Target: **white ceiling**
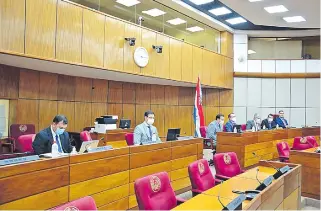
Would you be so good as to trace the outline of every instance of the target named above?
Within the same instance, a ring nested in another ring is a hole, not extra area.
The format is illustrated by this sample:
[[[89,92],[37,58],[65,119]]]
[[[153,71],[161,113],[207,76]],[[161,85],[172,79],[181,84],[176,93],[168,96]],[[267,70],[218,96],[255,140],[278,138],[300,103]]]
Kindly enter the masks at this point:
[[[305,28],[320,28],[320,0],[265,0],[257,2],[250,2],[247,0],[219,0],[223,3],[250,21],[254,24],[259,25],[273,26],[282,27]],[[265,11],[263,7],[271,6],[275,6],[278,5],[283,5],[289,10],[288,12],[271,14]],[[282,19],[288,16],[303,16],[306,20],[306,22],[296,23],[288,23]]]

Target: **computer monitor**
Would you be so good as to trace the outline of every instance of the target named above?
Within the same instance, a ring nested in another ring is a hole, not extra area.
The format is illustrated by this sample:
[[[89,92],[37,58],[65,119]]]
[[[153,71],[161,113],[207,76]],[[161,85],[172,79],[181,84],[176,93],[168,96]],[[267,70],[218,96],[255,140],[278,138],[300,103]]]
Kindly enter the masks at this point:
[[[177,140],[177,136],[178,138],[180,134],[180,128],[170,128],[172,129],[168,129],[167,138],[166,140],[169,141],[173,141]]]
[[[241,125],[234,125],[233,128],[233,130],[234,132],[236,127],[237,133],[241,133]]]
[[[123,129],[130,128],[131,122],[131,120],[127,119],[121,119],[119,124],[119,128]]]

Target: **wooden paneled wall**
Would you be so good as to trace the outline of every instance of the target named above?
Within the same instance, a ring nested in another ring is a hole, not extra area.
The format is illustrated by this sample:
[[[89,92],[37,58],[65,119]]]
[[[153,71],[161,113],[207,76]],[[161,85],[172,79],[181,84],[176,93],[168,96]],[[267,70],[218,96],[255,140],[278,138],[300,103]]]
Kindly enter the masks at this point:
[[[233,89],[233,35],[227,32],[222,32],[221,47],[222,54],[218,54],[152,30],[138,26],[133,24],[67,1],[59,0],[27,0],[23,1],[13,0],[0,0],[0,7],[0,51],[12,54],[23,54],[32,57],[69,63],[101,68],[110,70],[179,81],[197,83],[197,76],[200,76],[203,84],[216,87]],[[140,46],[145,47],[149,53],[149,64],[144,68],[139,68],[133,61],[133,51]],[[136,37],[136,46],[132,47],[123,39],[127,37]],[[163,45],[163,54],[158,54],[152,49],[152,45]]]
[[[18,68],[4,65],[0,65],[0,99],[10,99],[10,107],[9,124],[18,123],[31,123],[36,125],[36,130],[38,131],[48,126],[56,114],[65,114],[69,120],[68,131],[81,131],[84,127],[92,125],[95,118],[104,114],[113,114],[117,115],[121,118],[127,118],[132,120],[133,127],[143,121],[144,117],[144,112],[149,109],[154,110],[156,117],[155,124],[161,136],[165,135],[168,128],[179,127],[188,135],[192,135],[194,130],[194,124],[192,118],[195,92],[195,88],[189,87],[180,87],[156,85],[139,84],[102,80],[68,76]],[[206,124],[208,124],[215,119],[216,114],[220,112],[226,115],[232,111],[233,107],[233,90],[203,89],[203,106]]]

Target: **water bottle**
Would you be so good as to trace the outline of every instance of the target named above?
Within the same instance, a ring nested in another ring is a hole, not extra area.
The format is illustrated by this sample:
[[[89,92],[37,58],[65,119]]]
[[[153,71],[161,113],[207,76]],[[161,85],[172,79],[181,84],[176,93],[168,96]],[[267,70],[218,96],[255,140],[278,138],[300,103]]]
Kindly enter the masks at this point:
[[[59,155],[58,146],[55,140],[53,144],[52,143],[52,148],[51,153],[53,158],[56,157],[60,156]]]
[[[75,146],[73,146],[71,154],[73,155],[77,154],[77,152]]]

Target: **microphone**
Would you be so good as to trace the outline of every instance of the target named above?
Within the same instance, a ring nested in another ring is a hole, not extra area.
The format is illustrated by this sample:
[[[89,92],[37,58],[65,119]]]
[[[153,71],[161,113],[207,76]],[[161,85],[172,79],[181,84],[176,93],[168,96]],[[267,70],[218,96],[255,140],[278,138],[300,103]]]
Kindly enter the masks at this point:
[[[220,196],[223,182],[223,180],[220,184],[219,192],[217,198],[219,202],[223,208],[222,210],[242,210],[242,203],[246,198],[246,194],[245,196],[244,192],[240,192],[240,195],[234,199],[229,203],[225,206],[220,199]]]
[[[221,181],[219,191],[217,198],[220,204],[222,205],[224,211],[225,210],[227,209],[225,205],[221,202],[220,197],[222,187],[223,183],[223,181]]]
[[[254,152],[252,152],[252,156],[253,155],[263,161],[269,165],[274,169],[278,171],[279,171],[279,169],[275,167],[275,166],[268,162],[266,161],[268,160],[263,160],[261,156],[258,155]]]
[[[261,182],[258,178],[258,176],[259,168],[257,168],[256,177],[257,182],[258,181],[261,186],[262,184]]]

